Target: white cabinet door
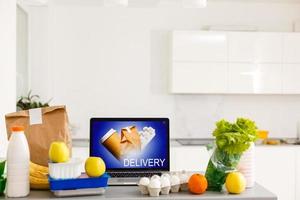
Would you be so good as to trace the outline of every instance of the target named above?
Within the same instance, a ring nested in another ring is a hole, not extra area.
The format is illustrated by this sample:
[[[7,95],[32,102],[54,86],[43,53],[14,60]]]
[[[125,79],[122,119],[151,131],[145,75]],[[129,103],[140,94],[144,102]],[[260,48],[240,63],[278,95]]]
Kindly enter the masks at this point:
[[[296,157],[297,155],[296,162],[297,162],[296,165],[296,200],[299,200],[300,198],[300,147],[298,147],[297,149],[297,153]]]
[[[193,61],[214,62],[227,62],[227,37],[226,33],[220,32],[215,32],[193,31],[174,31],[173,34],[173,41],[172,43],[173,53],[172,57],[173,61]]]
[[[228,35],[228,57],[229,62],[234,62],[267,63],[282,63],[282,33],[271,33],[255,32],[251,33],[241,32],[229,32]]]
[[[254,62],[264,63],[266,62],[277,63],[281,63],[282,61],[282,45],[283,41],[281,33],[258,33],[258,37],[255,43],[255,58]]]
[[[172,69],[172,87],[171,89],[173,93],[226,93],[227,91],[228,78],[227,76],[228,72],[226,63],[210,63],[180,62],[174,62]]]
[[[296,166],[296,152],[294,147],[256,147],[256,181],[261,184],[272,192],[278,196],[278,200],[295,200],[296,186],[295,188],[296,180],[295,176]]]
[[[232,32],[228,34],[228,58],[229,62],[253,62],[255,58],[255,41],[257,37],[255,34],[251,33]]]
[[[264,94],[280,94],[282,91],[282,64],[261,64],[239,63],[229,63],[228,88],[229,93],[238,93],[240,94],[245,93],[249,94],[253,93]]]
[[[183,170],[190,171],[194,171],[205,172],[209,159],[209,154],[205,146],[179,146],[177,147],[171,147],[171,171],[179,171]]]
[[[300,63],[300,34],[298,33],[285,33],[283,39],[283,62],[286,63]]]
[[[300,94],[300,63],[298,64],[283,64],[283,75],[282,73],[283,79],[283,93],[288,94]]]

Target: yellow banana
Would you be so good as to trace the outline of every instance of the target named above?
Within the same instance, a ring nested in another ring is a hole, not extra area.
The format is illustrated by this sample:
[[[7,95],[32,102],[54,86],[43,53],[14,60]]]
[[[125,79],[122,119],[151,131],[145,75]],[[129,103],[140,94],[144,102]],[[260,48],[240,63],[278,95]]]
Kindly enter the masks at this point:
[[[45,174],[48,174],[48,167],[43,166],[36,164],[32,162],[30,162],[30,168],[32,168],[34,170],[41,172]]]
[[[45,172],[38,171],[32,168],[30,168],[30,176],[37,177],[35,178],[47,179],[48,177],[48,173],[43,173]]]
[[[37,184],[48,184],[48,179],[46,178],[39,178],[31,176],[30,177],[30,183]]]
[[[48,179],[44,178],[43,179],[34,177],[32,176],[30,176],[30,188],[33,189],[49,189],[49,184]]]
[[[30,188],[33,189],[48,190],[49,188],[49,184],[36,184],[30,183]]]
[[[48,167],[46,167],[30,162],[30,188],[33,189],[49,189],[48,174]]]

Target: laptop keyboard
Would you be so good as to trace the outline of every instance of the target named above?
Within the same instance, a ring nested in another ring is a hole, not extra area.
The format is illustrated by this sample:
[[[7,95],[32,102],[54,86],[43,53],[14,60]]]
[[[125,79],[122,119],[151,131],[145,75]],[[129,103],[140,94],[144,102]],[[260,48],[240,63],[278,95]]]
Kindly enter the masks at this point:
[[[159,175],[160,177],[161,173],[162,172],[134,172],[136,173],[128,172],[108,172],[108,174],[112,177],[150,177],[154,175]]]

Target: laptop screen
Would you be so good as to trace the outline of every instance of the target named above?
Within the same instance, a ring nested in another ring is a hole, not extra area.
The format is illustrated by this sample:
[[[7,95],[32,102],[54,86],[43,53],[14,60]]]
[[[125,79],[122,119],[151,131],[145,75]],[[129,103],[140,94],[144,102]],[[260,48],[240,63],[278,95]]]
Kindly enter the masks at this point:
[[[169,120],[166,118],[119,118],[92,118],[90,124],[90,156],[94,156],[101,157],[105,162],[108,171],[126,171],[126,169],[154,170],[169,171]]]

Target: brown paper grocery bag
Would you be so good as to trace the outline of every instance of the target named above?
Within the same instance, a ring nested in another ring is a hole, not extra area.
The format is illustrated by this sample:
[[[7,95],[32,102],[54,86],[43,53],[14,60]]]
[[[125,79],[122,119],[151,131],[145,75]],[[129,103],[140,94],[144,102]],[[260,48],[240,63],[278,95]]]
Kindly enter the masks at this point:
[[[140,136],[136,127],[134,126],[129,126],[131,127],[126,127],[121,129],[121,153],[123,156],[127,154],[135,152],[139,152],[141,149],[141,141]]]
[[[42,120],[40,124],[30,124],[34,120],[30,118],[30,112],[27,110],[17,112],[8,114],[5,116],[8,139],[10,138],[11,132],[10,130],[12,126],[17,125],[21,125],[25,127],[25,134],[27,138],[30,150],[30,158],[32,162],[44,166],[48,166],[48,152],[50,145],[53,141],[62,141],[66,143],[71,153],[71,135],[69,129],[69,123],[67,114],[65,106],[53,106],[41,108],[41,120]]]

